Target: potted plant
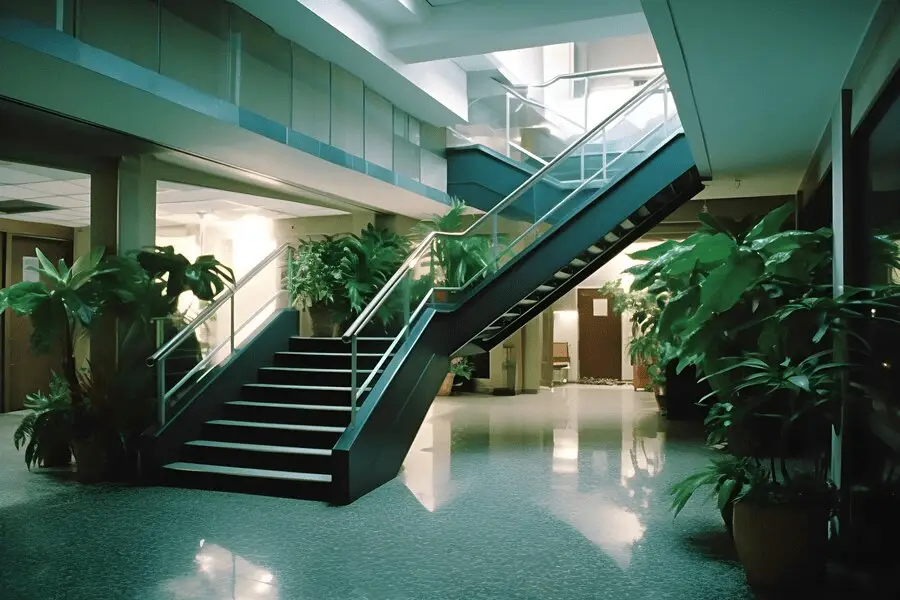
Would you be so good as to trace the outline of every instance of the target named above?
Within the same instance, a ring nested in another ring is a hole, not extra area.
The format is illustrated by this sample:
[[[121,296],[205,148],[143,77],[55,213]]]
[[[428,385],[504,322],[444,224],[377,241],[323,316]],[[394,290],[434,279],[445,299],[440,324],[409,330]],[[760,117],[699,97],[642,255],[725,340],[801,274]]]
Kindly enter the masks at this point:
[[[737,457],[726,454],[712,459],[706,467],[688,476],[670,489],[669,494],[671,503],[670,508],[676,518],[683,509],[689,500],[702,488],[709,487],[729,534],[733,537],[733,508],[735,500],[741,495],[754,476],[754,463],[750,457]]]
[[[14,444],[17,450],[24,446],[25,452],[25,462],[28,468],[39,466],[48,467],[62,467],[70,464],[72,453],[71,447],[72,437],[71,408],[68,386],[63,378],[53,372],[50,382],[49,392],[45,394],[39,391],[27,395],[24,404],[25,408],[31,411],[22,420],[14,433]]]
[[[358,315],[403,264],[410,252],[410,243],[407,238],[387,229],[377,229],[370,223],[359,235],[348,235],[343,242],[343,255],[340,262],[341,281],[347,300],[348,311],[347,320],[351,319]],[[376,313],[379,333],[396,333],[403,326],[396,317],[404,311],[404,303],[409,309],[414,301],[413,290],[407,288],[391,294]]]
[[[300,240],[292,259],[291,295],[297,308],[308,311],[312,322],[312,332],[314,337],[334,337],[339,334],[338,330],[349,313],[348,301],[345,294],[343,275],[341,263],[345,256],[347,235],[325,236],[320,239]]]
[[[480,234],[459,237],[439,236],[434,240],[427,263],[433,287],[440,288],[452,288],[436,290],[434,297],[435,302],[448,302],[451,298],[450,294],[452,290],[462,288],[474,280],[484,277],[493,264],[494,251],[490,236]],[[467,206],[464,201],[453,197],[449,210],[442,215],[434,215],[416,226],[412,233],[414,239],[421,240],[431,232],[460,233],[466,230],[467,224],[465,217]]]

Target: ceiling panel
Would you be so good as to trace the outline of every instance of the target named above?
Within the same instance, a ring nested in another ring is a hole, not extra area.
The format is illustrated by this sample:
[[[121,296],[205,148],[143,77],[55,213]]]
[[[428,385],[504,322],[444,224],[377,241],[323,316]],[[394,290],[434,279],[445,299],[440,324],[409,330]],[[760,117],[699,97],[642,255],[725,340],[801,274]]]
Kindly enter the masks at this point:
[[[0,198],[19,199],[31,199],[41,197],[48,197],[48,192],[36,190],[14,185],[2,185],[0,188]]]

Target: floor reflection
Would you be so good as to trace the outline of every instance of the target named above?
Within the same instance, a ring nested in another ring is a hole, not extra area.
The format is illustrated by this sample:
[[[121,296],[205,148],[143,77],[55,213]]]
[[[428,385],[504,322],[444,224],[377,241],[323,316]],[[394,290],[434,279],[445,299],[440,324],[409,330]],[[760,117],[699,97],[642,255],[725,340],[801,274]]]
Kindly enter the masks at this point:
[[[514,455],[520,461],[522,451],[532,453],[538,468],[530,472],[531,479],[516,481],[495,480],[495,485],[509,484],[531,489],[550,514],[577,530],[583,537],[600,548],[623,569],[630,565],[632,546],[644,536],[642,512],[649,507],[654,490],[651,480],[662,472],[665,462],[665,435],[649,395],[636,394],[627,388],[608,388],[603,401],[598,401],[595,388],[572,386],[509,400],[471,397],[439,399],[431,409],[406,460],[400,479],[427,510],[437,512],[460,492],[461,481],[454,479],[454,461],[469,461],[472,455],[486,452],[495,465]],[[504,478],[503,469],[491,472],[494,478]],[[509,477],[520,476],[512,469]],[[459,469],[463,480],[467,470]]]
[[[195,600],[199,598],[213,600],[277,600],[279,597],[274,574],[268,570],[249,561],[223,547],[200,539],[197,553],[194,559],[196,570],[193,574],[178,578],[166,584],[166,590],[174,600]]]

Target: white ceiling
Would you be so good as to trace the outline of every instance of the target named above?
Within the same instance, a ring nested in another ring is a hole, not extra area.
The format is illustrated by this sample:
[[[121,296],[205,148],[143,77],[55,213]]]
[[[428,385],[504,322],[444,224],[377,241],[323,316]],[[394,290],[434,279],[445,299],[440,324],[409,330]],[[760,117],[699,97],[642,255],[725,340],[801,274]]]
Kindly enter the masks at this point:
[[[0,162],[0,218],[47,223],[75,227],[88,226],[90,221],[90,178],[84,174],[38,166]],[[178,183],[160,181],[157,185],[157,226],[164,226],[198,223],[201,215],[219,220],[234,220],[249,214],[274,219],[347,214],[342,211],[283,200],[215,189],[199,187]],[[56,207],[52,210],[2,215],[3,201],[20,200]]]
[[[880,0],[642,0],[643,9],[671,84],[688,139],[702,174],[723,182],[724,190],[739,186],[741,195],[794,194],[825,130],[845,80]]]

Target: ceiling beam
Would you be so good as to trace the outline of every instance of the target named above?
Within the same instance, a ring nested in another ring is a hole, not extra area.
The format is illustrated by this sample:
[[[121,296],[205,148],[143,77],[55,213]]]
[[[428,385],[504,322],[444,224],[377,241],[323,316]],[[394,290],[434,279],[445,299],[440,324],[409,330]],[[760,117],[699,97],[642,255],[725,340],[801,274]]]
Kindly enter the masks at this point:
[[[433,8],[425,21],[420,24],[399,26],[390,30],[387,41],[390,52],[407,63],[417,63],[464,56],[568,42],[589,41],[605,38],[649,33],[649,27],[642,13],[639,0],[607,0],[603,2],[586,2],[582,0],[555,0],[552,10],[547,10],[547,0],[496,0],[490,3],[464,2]]]

